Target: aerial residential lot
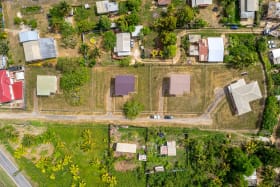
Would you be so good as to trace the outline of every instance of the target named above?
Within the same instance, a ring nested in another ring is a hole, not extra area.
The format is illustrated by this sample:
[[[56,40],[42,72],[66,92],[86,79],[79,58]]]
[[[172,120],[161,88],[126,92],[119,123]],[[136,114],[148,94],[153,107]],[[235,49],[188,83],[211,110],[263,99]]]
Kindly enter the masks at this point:
[[[223,65],[196,65],[192,66],[151,66],[129,67],[125,68],[117,67],[94,67],[90,73],[91,80],[85,85],[81,89],[82,104],[78,106],[73,106],[67,103],[67,99],[61,91],[56,94],[49,97],[37,97],[38,107],[38,111],[49,113],[66,114],[70,113],[83,114],[105,114],[109,112],[115,114],[122,114],[122,108],[124,103],[129,99],[134,98],[140,101],[144,106],[144,114],[141,116],[147,116],[154,113],[167,114],[171,114],[180,117],[189,117],[203,114],[207,108],[214,100],[217,90],[224,89],[227,85],[236,80],[243,77],[248,82],[253,80],[257,80],[260,86],[262,92],[264,95],[264,88],[261,67],[260,65],[253,66],[242,70],[237,70],[229,69]],[[225,97],[214,112],[215,121],[215,127],[227,128],[255,128],[258,126],[257,122],[260,117],[260,113],[262,110],[263,100],[255,101],[252,106],[253,112],[240,117],[233,116],[230,106]],[[172,73],[187,74],[191,75],[190,89],[190,93],[176,97],[163,95],[164,79]],[[136,88],[135,93],[130,93],[128,96],[118,97],[113,96],[113,84],[112,79],[117,75],[125,75],[128,74],[136,76]],[[28,109],[33,110],[33,103],[36,84],[36,75],[43,74],[55,75],[57,72],[53,68],[33,67],[28,69],[27,79]],[[246,72],[249,74],[242,77],[241,72]]]

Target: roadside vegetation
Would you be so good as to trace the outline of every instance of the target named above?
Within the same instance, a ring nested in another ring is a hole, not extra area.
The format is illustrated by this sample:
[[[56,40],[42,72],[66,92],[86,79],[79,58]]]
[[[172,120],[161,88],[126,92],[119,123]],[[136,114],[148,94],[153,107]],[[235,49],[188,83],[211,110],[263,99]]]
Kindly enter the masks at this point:
[[[60,80],[60,86],[63,91],[67,102],[68,102],[72,105],[79,105],[84,101],[80,100],[83,98],[79,95],[81,94],[80,89],[84,84],[88,82],[90,77],[89,70],[85,65],[83,59],[75,59],[63,58],[59,58],[57,63],[56,68],[62,72],[62,76]]]
[[[223,17],[221,18],[221,22],[224,24],[239,24],[239,1],[237,0],[223,0],[219,2],[223,8]]]
[[[254,35],[250,34],[230,34],[229,37],[229,45],[228,49],[229,51],[229,55],[225,56],[225,63],[227,63],[232,67],[241,69],[248,66],[256,64],[258,61],[258,57],[256,51],[256,38]]]
[[[280,159],[279,151],[269,143],[265,143],[236,134],[224,134],[219,132],[201,131],[196,129],[155,127],[147,128],[108,125],[82,124],[78,126],[71,126],[54,123],[26,122],[24,126],[13,125],[1,126],[0,131],[1,142],[14,157],[19,165],[31,178],[33,182],[40,186],[44,185],[51,186],[55,185],[96,186],[144,186],[148,184],[152,186],[176,186],[211,185],[216,186],[227,185],[246,186],[244,175],[251,175],[256,168],[261,185],[278,184],[274,168],[279,167]],[[120,142],[137,144],[137,154],[120,154],[114,151],[114,144]],[[159,146],[166,145],[166,141],[176,141],[176,156],[166,156],[160,155]],[[137,155],[140,154],[147,154],[147,161],[139,161]],[[164,166],[164,172],[154,172],[155,166]]]

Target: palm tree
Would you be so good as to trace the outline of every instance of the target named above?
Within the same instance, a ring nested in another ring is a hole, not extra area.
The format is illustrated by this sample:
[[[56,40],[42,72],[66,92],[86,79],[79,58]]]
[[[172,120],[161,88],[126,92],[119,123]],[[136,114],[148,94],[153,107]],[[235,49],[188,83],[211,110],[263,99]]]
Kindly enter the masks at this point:
[[[69,14],[71,8],[69,4],[65,1],[63,1],[59,3],[59,6],[61,15],[66,16]]]

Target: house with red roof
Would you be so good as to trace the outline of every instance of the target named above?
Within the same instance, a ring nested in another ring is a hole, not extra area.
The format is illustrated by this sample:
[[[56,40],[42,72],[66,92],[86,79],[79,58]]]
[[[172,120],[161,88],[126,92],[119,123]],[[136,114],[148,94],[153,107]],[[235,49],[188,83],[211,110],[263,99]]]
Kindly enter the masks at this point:
[[[11,72],[7,70],[0,70],[0,103],[8,103],[17,100],[22,100],[23,98],[23,80],[20,80],[16,79],[15,74],[15,72]]]

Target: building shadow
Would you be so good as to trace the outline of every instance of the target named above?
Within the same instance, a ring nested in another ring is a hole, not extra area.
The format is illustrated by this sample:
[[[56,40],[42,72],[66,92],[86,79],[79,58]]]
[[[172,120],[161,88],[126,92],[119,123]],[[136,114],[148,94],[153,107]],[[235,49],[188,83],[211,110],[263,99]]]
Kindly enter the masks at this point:
[[[232,115],[236,115],[236,111],[237,111],[236,107],[231,94],[230,93],[228,89],[228,85],[223,88],[225,95],[225,97],[230,108],[231,112]]]
[[[170,78],[168,77],[164,77],[162,83],[162,96],[166,97],[169,96],[169,92],[170,82]]]
[[[115,78],[111,78],[110,83],[110,95],[111,97],[115,97]]]

